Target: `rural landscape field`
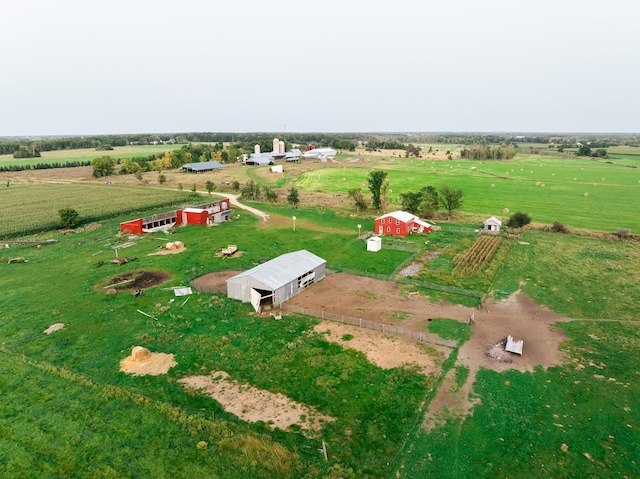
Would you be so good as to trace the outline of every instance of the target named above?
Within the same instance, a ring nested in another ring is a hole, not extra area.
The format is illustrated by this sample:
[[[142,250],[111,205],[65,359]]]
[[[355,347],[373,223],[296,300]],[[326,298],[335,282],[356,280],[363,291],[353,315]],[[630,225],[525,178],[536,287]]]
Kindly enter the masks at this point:
[[[140,477],[301,478],[640,477],[640,291],[640,148],[614,138],[604,154],[582,155],[575,138],[563,138],[565,148],[531,139],[508,144],[486,140],[483,151],[510,151],[510,159],[470,158],[479,139],[391,137],[344,137],[334,156],[275,162],[283,171],[236,162],[251,143],[217,139],[195,142],[44,151],[39,159],[18,160],[9,154],[0,156],[0,165],[29,165],[0,173],[0,390],[0,477]],[[226,295],[226,278],[302,248],[326,260],[327,276],[278,308],[259,311]],[[408,207],[411,194],[429,188],[443,196],[446,187],[463,192],[462,202],[448,211],[440,202],[430,214],[431,232],[383,238],[381,251],[367,251],[367,240],[379,215]],[[188,225],[136,236],[121,232],[119,223],[224,198],[233,198],[230,221],[208,225]],[[223,168],[201,173],[184,172],[176,161],[221,161]],[[387,180],[380,209],[375,208],[371,180],[381,171]],[[492,215],[502,220],[501,235],[481,235],[477,232]],[[503,350],[508,334],[524,341],[522,356]],[[80,160],[90,165],[49,168],[41,163]],[[516,211],[531,219],[523,227],[507,226]],[[74,224],[62,227],[64,209],[75,211]],[[113,160],[107,175],[96,169],[105,156]],[[145,370],[134,355],[143,348],[149,351]],[[166,249],[168,243],[180,242],[185,248]],[[366,207],[355,207],[360,193]]]

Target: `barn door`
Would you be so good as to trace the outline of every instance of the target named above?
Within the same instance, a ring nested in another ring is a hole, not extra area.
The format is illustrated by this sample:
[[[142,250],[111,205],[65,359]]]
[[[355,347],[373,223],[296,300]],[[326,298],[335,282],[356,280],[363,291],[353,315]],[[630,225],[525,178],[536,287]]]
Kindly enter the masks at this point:
[[[250,293],[251,303],[256,311],[259,311],[260,307],[261,301],[262,296],[260,292],[253,288],[251,288]]]

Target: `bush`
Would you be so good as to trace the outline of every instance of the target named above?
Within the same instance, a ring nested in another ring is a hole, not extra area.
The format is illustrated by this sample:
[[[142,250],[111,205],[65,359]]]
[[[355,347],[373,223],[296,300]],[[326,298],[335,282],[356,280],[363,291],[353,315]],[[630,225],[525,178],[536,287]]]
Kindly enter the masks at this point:
[[[631,237],[631,233],[630,230],[621,228],[620,228],[613,234],[616,236],[621,239],[627,239]]]
[[[564,234],[569,233],[569,228],[568,228],[562,223],[558,221],[555,221],[551,227],[551,231],[554,232]]]
[[[60,227],[64,229],[69,229],[73,228],[78,224],[79,220],[79,213],[75,209],[71,208],[64,208],[59,210],[60,222]]]
[[[509,219],[507,223],[507,227],[519,228],[523,227],[531,222],[531,218],[528,214],[520,212],[515,212]]]

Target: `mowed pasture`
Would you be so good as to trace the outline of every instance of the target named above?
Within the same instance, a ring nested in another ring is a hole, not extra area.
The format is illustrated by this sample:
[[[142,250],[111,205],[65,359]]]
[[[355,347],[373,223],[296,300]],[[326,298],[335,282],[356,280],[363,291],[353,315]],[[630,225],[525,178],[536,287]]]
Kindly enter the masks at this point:
[[[170,205],[190,199],[188,193],[164,189],[158,189],[142,187],[84,183],[14,183],[9,187],[0,188],[0,238],[46,231],[56,229],[60,219],[57,212],[61,209],[70,207],[77,210],[83,223],[99,220],[121,214]]]
[[[319,168],[301,173],[294,185],[302,190],[344,193],[357,187],[368,193],[367,177],[371,169],[381,169],[389,172],[389,191],[387,198],[394,205],[400,205],[400,194],[409,191],[419,191],[422,187],[430,185],[437,188],[446,184],[465,193],[462,211],[466,213],[502,216],[506,207],[511,212],[522,211],[528,213],[536,223],[550,224],[559,221],[571,227],[608,231],[624,228],[640,232],[640,217],[633,205],[640,204],[640,167],[640,161],[630,166],[611,164],[604,160],[531,156],[509,161],[463,161],[459,159],[448,161],[397,158],[354,162],[350,159],[340,161],[342,168]]]

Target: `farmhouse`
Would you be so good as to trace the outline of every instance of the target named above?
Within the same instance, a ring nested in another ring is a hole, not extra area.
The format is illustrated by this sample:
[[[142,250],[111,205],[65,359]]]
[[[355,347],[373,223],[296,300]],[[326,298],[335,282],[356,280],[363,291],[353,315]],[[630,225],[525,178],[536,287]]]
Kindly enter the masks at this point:
[[[188,224],[192,224],[211,225],[215,223],[220,223],[228,221],[231,212],[229,199],[226,198],[197,206],[181,209],[124,222],[120,224],[120,231],[136,234],[149,233],[166,229],[175,225]]]
[[[483,229],[480,231],[483,233],[495,234],[499,234],[502,222],[502,221],[494,216],[493,216],[484,221],[483,225]]]
[[[198,173],[216,170],[217,169],[221,169],[225,167],[224,165],[216,161],[208,161],[206,162],[188,163],[182,166],[181,168],[183,172],[194,172]]]
[[[260,311],[262,307],[272,305],[279,305],[317,281],[325,277],[326,273],[326,261],[306,250],[301,250],[294,252],[288,253],[227,279],[227,294],[229,298],[251,303],[256,311]]]
[[[380,235],[387,235],[404,237],[414,232],[427,233],[431,232],[431,225],[410,213],[402,211],[397,211],[386,214],[375,219],[374,228],[374,233]]]

